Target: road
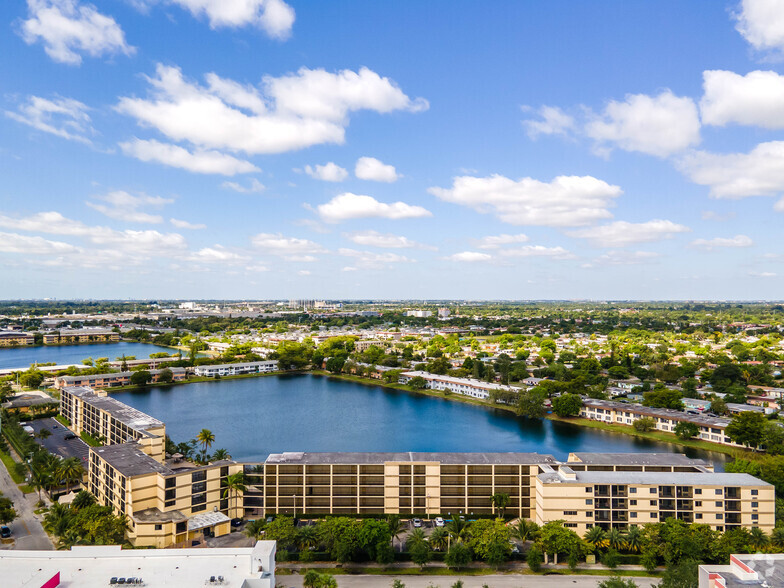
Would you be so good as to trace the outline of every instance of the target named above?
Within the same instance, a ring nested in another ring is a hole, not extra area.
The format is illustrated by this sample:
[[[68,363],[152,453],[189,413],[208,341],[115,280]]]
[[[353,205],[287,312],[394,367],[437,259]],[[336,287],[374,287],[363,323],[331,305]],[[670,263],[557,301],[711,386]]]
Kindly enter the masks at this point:
[[[533,576],[511,575],[457,576],[397,576],[407,588],[449,588],[458,580],[463,580],[463,588],[481,588],[486,585],[490,588],[596,588],[599,583],[608,578],[599,576]],[[337,575],[339,588],[389,588],[396,576],[360,575]],[[276,576],[277,585],[287,588],[302,588],[303,576],[299,575]],[[640,588],[648,588],[659,581],[654,578],[632,578]]]
[[[54,547],[42,527],[39,517],[33,513],[38,497],[34,492],[26,496],[22,493],[10,477],[5,467],[0,463],[0,491],[14,502],[14,507],[18,516],[10,525],[15,543],[10,545],[4,544],[0,545],[0,549],[39,550],[53,550]]]

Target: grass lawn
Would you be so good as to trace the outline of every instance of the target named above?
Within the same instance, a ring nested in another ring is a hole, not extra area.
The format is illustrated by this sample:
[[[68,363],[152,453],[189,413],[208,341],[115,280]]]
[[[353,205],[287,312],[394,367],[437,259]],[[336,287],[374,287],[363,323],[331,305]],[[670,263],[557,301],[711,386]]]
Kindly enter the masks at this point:
[[[24,494],[34,493],[35,491],[32,487],[26,484],[23,484],[19,486],[20,491]]]
[[[25,482],[24,477],[18,475],[16,471],[15,465],[16,463],[10,455],[0,450],[0,459],[3,463],[12,479],[16,484],[21,484]]]
[[[91,435],[85,431],[82,431],[80,435],[81,439],[91,447],[98,447],[102,445],[100,442]]]
[[[54,418],[59,422],[64,425],[64,426],[69,427],[71,426],[71,422],[65,417],[62,415],[57,414]]]

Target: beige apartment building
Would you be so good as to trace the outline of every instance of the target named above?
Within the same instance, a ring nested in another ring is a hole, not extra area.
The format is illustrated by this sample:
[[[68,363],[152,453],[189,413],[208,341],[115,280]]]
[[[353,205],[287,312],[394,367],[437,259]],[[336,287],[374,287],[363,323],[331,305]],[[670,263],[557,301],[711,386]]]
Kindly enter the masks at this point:
[[[128,371],[122,371],[102,374],[67,376],[59,376],[55,378],[54,383],[55,388],[60,389],[68,387],[76,387],[107,388],[123,386],[127,386],[131,384],[131,377],[134,372]],[[164,369],[168,369],[172,374],[172,381],[176,382],[185,380],[187,377],[186,368],[174,367],[168,368],[148,370],[151,376],[152,383],[157,383]]]
[[[2,331],[0,334],[0,347],[8,347],[29,346],[34,344],[34,335],[28,333],[17,331]]]
[[[85,343],[112,342],[118,342],[120,339],[120,334],[111,330],[95,329],[63,329],[43,334],[43,344],[48,345]]]

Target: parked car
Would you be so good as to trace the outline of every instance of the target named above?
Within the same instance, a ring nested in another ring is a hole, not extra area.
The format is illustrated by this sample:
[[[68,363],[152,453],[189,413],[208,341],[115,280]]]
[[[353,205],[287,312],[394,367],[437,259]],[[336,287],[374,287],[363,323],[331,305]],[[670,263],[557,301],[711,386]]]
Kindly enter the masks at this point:
[[[418,518],[415,518],[411,521],[413,522],[413,526],[414,528],[418,528],[422,527],[422,520]]]
[[[69,433],[64,436],[64,440],[70,440],[75,439],[78,437],[73,433]]]
[[[231,526],[235,527],[239,527],[243,524],[244,520],[241,518],[233,518],[231,522]]]
[[[11,531],[9,527],[7,526],[3,526],[1,527],[0,528],[0,537],[3,538],[10,538],[11,536]]]
[[[445,523],[443,518],[441,517],[436,517],[435,520],[435,526],[438,527],[444,527]]]

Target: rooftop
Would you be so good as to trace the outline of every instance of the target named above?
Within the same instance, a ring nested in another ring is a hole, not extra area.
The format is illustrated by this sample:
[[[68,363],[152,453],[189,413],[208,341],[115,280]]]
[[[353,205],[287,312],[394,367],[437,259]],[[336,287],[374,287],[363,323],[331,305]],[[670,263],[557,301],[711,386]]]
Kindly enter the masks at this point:
[[[549,455],[533,453],[475,453],[415,452],[327,452],[319,453],[285,452],[280,454],[270,454],[266,460],[266,464],[382,464],[386,462],[439,462],[443,464],[497,464],[501,465],[536,464],[557,464],[555,458]]]
[[[67,387],[62,390],[63,393],[67,392],[81,399],[85,402],[99,409],[107,412],[120,422],[137,431],[145,431],[151,428],[160,428],[164,426],[163,422],[123,403],[113,398],[106,396],[98,396],[90,387]]]
[[[165,475],[171,475],[175,473],[174,471],[165,465],[158,462],[154,459],[141,451],[138,445],[134,443],[125,443],[125,444],[105,446],[101,447],[92,447],[91,451],[96,453],[103,459],[123,475],[129,477],[158,473]]]
[[[539,474],[538,478],[545,483],[600,484],[651,485],[718,486],[770,486],[770,484],[745,473],[683,472],[635,472],[621,471],[582,472],[580,471],[572,472],[570,468],[566,468],[570,473],[574,473],[576,479],[567,479],[557,472]]]
[[[568,461],[599,465],[640,465],[695,466],[712,467],[712,465],[704,460],[690,458],[684,454],[674,453],[595,453],[573,452],[569,454]]]
[[[646,407],[639,404],[627,403],[587,398],[583,398],[584,405],[594,407],[633,412],[647,416],[653,416],[686,421],[708,426],[725,428],[730,422],[730,418],[712,417],[702,414],[688,414],[678,410],[662,408],[656,408]]]

